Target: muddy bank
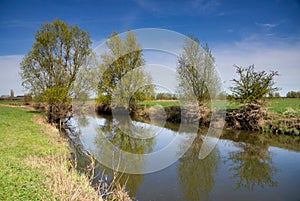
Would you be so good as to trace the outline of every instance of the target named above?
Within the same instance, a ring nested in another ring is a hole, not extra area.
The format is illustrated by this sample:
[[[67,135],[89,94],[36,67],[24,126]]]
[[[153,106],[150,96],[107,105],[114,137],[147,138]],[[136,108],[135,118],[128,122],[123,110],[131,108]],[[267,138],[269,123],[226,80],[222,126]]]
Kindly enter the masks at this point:
[[[300,118],[295,116],[281,116],[277,114],[271,113],[265,108],[260,105],[256,104],[250,104],[245,107],[241,109],[229,110],[226,111],[225,120],[225,129],[243,130],[256,131],[260,131],[268,133],[280,134],[295,135],[300,135]],[[164,120],[168,122],[177,123],[181,123],[184,119],[184,123],[191,123],[198,122],[200,126],[209,126],[211,121],[212,113],[210,109],[203,106],[199,107],[199,111],[195,110],[195,108],[187,106],[188,107],[173,106],[167,107],[156,106],[149,108],[138,107],[130,111],[130,115],[138,119],[143,119],[147,121],[153,120],[157,121]],[[100,114],[111,114],[111,110],[109,106],[100,105],[95,107],[96,112]]]
[[[229,128],[239,130],[262,131],[268,133],[282,134],[293,135],[300,135],[300,118],[296,116],[283,116],[269,112],[268,110],[260,105],[256,104],[251,104],[241,109],[228,111],[227,111],[225,120],[226,122],[226,128]]]
[[[211,116],[211,111],[204,107],[199,107],[199,110],[195,110],[195,106],[184,106],[186,107],[177,106],[163,107],[159,105],[149,108],[137,107],[128,111],[124,108],[115,106],[111,107],[109,105],[99,104],[94,107],[97,114],[107,114],[128,115],[133,116],[139,119],[149,120],[153,120],[157,121],[164,120],[168,122],[175,123],[180,123],[184,121],[183,123],[190,123],[199,122],[200,125],[209,125]]]

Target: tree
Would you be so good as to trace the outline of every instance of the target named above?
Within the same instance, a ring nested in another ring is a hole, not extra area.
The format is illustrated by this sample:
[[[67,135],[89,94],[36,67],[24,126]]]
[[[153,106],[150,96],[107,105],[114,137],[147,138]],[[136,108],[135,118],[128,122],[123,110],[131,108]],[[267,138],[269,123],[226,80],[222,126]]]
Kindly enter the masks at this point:
[[[22,85],[32,93],[37,100],[47,103],[46,113],[49,122],[58,123],[67,116],[68,110],[71,108],[69,104],[76,77],[79,70],[84,64],[91,51],[90,47],[91,43],[89,33],[82,30],[77,26],[72,26],[63,21],[57,19],[50,23],[47,22],[41,26],[40,30],[37,31],[35,35],[35,41],[33,45],[33,49],[24,57],[21,63],[21,71]]]
[[[151,77],[144,72],[140,67],[144,65],[145,61],[142,57],[142,53],[141,46],[138,44],[137,39],[133,33],[129,31],[126,36],[124,42],[121,37],[117,33],[113,33],[106,42],[106,46],[108,47],[109,51],[101,55],[102,61],[103,61],[100,67],[102,75],[99,85],[98,98],[98,102],[103,104],[110,105],[112,101],[123,106],[129,105],[130,107],[134,106],[136,101],[143,100],[149,96],[153,94],[153,88],[151,84]]]
[[[10,93],[10,98],[14,98],[14,92],[11,88]]]
[[[278,90],[280,89],[276,87],[274,87],[275,82],[274,81],[274,77],[279,75],[277,71],[272,71],[268,73],[264,71],[255,71],[254,69],[254,65],[250,65],[249,67],[242,67],[235,65],[234,66],[239,77],[239,79],[233,79],[234,86],[230,88],[233,93],[234,96],[242,102],[246,103],[250,103],[257,102],[262,99],[268,94],[270,94]]]
[[[189,94],[196,97],[198,103],[213,97],[217,95],[220,90],[220,80],[217,75],[215,67],[215,61],[209,48],[207,44],[203,47],[201,45],[198,39],[191,37],[186,40],[183,47],[183,52],[180,56],[178,60],[177,72],[179,79],[179,90],[181,95],[186,96]]]

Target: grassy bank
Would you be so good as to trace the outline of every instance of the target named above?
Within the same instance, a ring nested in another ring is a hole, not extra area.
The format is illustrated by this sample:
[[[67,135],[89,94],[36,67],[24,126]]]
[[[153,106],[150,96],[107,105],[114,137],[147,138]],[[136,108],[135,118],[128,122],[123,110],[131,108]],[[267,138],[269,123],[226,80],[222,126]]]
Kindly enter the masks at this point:
[[[263,107],[252,106],[248,105],[247,108],[242,107],[240,103],[236,101],[226,101],[226,107],[227,111],[226,116],[226,128],[232,129],[253,130],[259,130],[263,131],[267,133],[271,133],[293,135],[300,135],[300,98],[271,98],[265,100]],[[165,109],[168,119],[174,119],[178,122],[180,122],[180,116],[179,112],[174,110],[181,110],[178,108],[179,102],[175,100],[152,100],[150,101],[145,101],[140,103],[145,112],[138,111],[144,116],[148,116],[145,115],[151,106],[159,105],[166,108]],[[203,110],[200,113],[200,124],[204,125],[208,125],[210,120],[210,115],[205,115],[209,113],[209,108],[211,107],[209,102],[205,102]]]
[[[296,116],[300,117],[300,99],[298,98],[269,98],[271,99],[266,99],[266,107],[269,111],[280,115],[287,116],[292,114]],[[144,107],[149,108],[152,106],[159,105],[166,107],[176,106],[180,105],[178,101],[174,100],[150,100],[148,101],[144,101],[139,103],[139,105]],[[235,101],[231,101],[227,100],[226,103],[226,108],[229,110],[237,109],[241,108],[239,103]],[[210,106],[209,102],[203,104],[207,107],[211,107]]]
[[[0,152],[1,156],[0,161],[0,200],[93,200],[102,200],[96,191],[91,186],[88,178],[83,175],[79,175],[69,160],[70,153],[67,141],[61,137],[57,129],[43,122],[43,115],[36,111],[31,109],[12,106],[4,106],[0,104]],[[118,194],[124,197],[124,200],[129,200],[127,194],[119,191]],[[117,195],[113,197],[117,199]]]
[[[68,154],[69,156],[68,144],[59,135],[58,131],[54,128],[43,123],[42,115],[35,111],[16,107],[10,107],[0,106],[0,151],[1,155],[0,162],[0,200],[92,200],[99,200],[99,197],[92,187],[90,186],[87,178],[79,175],[74,171],[68,171]]]

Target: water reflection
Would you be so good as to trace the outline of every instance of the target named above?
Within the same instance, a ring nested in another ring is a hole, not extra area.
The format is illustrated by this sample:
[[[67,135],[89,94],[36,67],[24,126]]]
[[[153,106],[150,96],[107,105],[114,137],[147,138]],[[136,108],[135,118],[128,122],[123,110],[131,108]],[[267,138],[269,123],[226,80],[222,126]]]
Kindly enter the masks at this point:
[[[154,131],[149,128],[141,127],[140,125],[132,123],[130,119],[125,117],[117,119],[107,118],[104,119],[104,124],[96,128],[97,132],[94,143],[97,149],[96,156],[101,161],[108,161],[114,165],[111,167],[114,167],[124,173],[125,168],[137,170],[138,172],[142,171],[145,165],[144,157],[137,155],[133,158],[129,158],[121,154],[120,150],[136,154],[142,154],[149,153],[153,151],[153,146],[155,142],[155,138],[147,138]],[[120,183],[125,184],[131,195],[134,196],[138,190],[139,185],[143,182],[143,175],[139,174],[127,176],[129,175],[125,174],[120,178]],[[136,132],[145,138],[143,139],[135,138],[127,134],[131,131]],[[110,145],[111,142],[114,146],[114,153],[111,154]],[[130,159],[131,163],[127,163],[123,166],[123,160],[129,161]],[[114,174],[110,171],[106,172],[111,175]]]
[[[190,148],[175,164],[161,171],[150,174],[120,174],[119,182],[125,185],[131,196],[135,197],[139,200],[180,200],[238,200],[242,195],[252,200],[256,197],[261,200],[272,200],[280,195],[285,195],[281,200],[293,200],[287,198],[298,198],[299,179],[296,174],[299,170],[299,140],[291,138],[276,138],[254,133],[242,131],[224,131],[218,145],[208,157],[203,160],[198,159],[200,148],[201,150],[203,136],[197,135]],[[84,154],[80,154],[81,150],[86,150],[100,161],[104,158],[115,166],[128,159],[119,154],[120,149],[129,153],[140,154],[151,153],[160,150],[173,140],[176,133],[183,138],[167,155],[169,158],[172,154],[179,155],[185,144],[192,135],[188,128],[183,131],[176,125],[166,125],[160,135],[152,137],[153,129],[158,128],[153,125],[125,119],[113,119],[109,117],[94,118],[89,116],[85,118],[72,119],[76,128],[71,132],[75,134],[74,140],[75,144],[73,148],[78,166],[88,170],[89,161]],[[146,157],[131,159],[129,166],[119,167],[120,171],[124,168],[133,168],[138,171],[153,165],[153,161]],[[103,172],[109,179],[113,177],[113,171],[98,163],[95,172],[99,180]],[[113,153],[107,151],[111,144],[114,148]],[[131,129],[136,133],[125,133]],[[135,138],[138,134],[142,139]],[[200,131],[206,134],[206,129]],[[224,197],[224,191],[229,193]]]
[[[278,185],[278,182],[274,180],[274,176],[278,170],[274,165],[272,159],[271,153],[269,152],[268,145],[265,139],[262,135],[251,135],[251,137],[248,136],[247,140],[244,140],[240,142],[234,142],[235,147],[239,149],[228,153],[228,158],[226,161],[229,165],[229,170],[232,174],[232,178],[236,181],[236,189],[245,188],[253,192],[255,188],[264,188],[265,186],[274,187]],[[245,136],[235,133],[235,137],[236,141],[241,140]]]
[[[185,196],[186,200],[202,200],[208,198],[209,193],[213,188],[215,181],[214,177],[218,169],[218,164],[220,161],[220,152],[217,146],[206,158],[202,160],[198,158],[199,156],[199,152],[203,143],[200,133],[195,139],[190,148],[179,161],[178,170],[178,175],[180,182],[181,188]]]
[[[77,118],[78,124],[80,127],[88,127],[89,125],[89,121],[87,117],[85,116],[81,116]]]

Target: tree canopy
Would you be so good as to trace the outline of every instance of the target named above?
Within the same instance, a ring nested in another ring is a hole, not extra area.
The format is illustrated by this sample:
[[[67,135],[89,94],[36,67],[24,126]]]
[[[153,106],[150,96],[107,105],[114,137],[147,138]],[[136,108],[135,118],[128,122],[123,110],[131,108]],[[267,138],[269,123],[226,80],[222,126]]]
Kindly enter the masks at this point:
[[[178,60],[177,72],[179,79],[179,93],[186,97],[189,94],[196,97],[196,98],[199,103],[212,97],[216,95],[220,91],[221,85],[220,80],[217,75],[215,67],[215,61],[209,48],[207,43],[203,48],[197,38],[191,37],[186,40],[183,47],[183,52],[180,56]]]
[[[230,88],[234,96],[242,102],[247,103],[256,102],[264,98],[268,94],[272,93],[278,90],[280,89],[276,87],[274,87],[275,82],[274,81],[274,77],[279,75],[277,71],[270,71],[272,72],[268,73],[265,71],[255,71],[254,66],[255,65],[251,65],[248,67],[242,67],[235,65],[234,66],[239,77],[238,79],[233,79],[234,86]]]
[[[51,105],[59,103],[64,103],[68,102],[72,92],[77,74],[79,70],[84,64],[91,51],[90,47],[91,43],[89,33],[82,30],[77,26],[72,26],[63,21],[56,19],[51,23],[47,22],[41,26],[41,28],[35,33],[35,41],[33,45],[33,49],[24,57],[21,63],[21,70],[20,74],[23,81],[22,85],[41,101],[45,102]],[[50,118],[53,117],[48,116],[48,121],[57,121]],[[52,111],[55,111],[50,107]]]
[[[142,51],[141,47],[138,42],[136,37],[130,30],[126,36],[125,40],[122,40],[121,36],[116,33],[113,33],[106,42],[106,46],[108,47],[109,51],[101,55],[102,61],[100,67],[102,76],[99,83],[98,100],[99,103],[103,103],[109,105],[112,103],[112,100],[125,107],[129,101],[130,106],[133,106],[135,101],[139,100],[143,100],[149,95],[153,93],[153,88],[151,84],[151,77],[144,72],[141,68],[145,63],[144,59],[142,57]]]

